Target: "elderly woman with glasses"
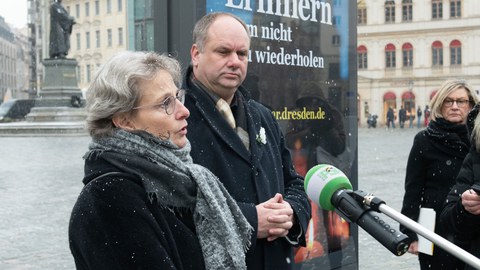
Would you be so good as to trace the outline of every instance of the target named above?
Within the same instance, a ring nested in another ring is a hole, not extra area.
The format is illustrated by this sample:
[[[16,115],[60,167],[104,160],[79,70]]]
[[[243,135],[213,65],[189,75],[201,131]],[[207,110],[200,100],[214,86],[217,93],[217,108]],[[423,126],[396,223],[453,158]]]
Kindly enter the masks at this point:
[[[167,56],[151,52],[126,52],[116,55],[99,69],[87,93],[87,127],[92,139],[85,157],[84,187],[72,211],[69,228],[69,243],[77,269],[245,269],[245,251],[248,247],[252,229],[236,203],[215,176],[205,168],[193,163],[190,154],[190,144],[186,137],[188,110],[183,104],[184,91],[178,89],[181,79],[181,70],[179,62]]]
[[[463,161],[469,150],[470,144],[466,123],[468,113],[478,101],[474,90],[464,80],[449,80],[444,82],[431,101],[430,105],[431,109],[430,121],[427,127],[415,136],[408,160],[405,181],[405,191],[401,213],[417,222],[421,208],[430,208],[436,212],[436,218],[435,233],[455,243],[454,235],[443,227],[439,218],[447,195],[453,185],[458,174]],[[432,255],[418,253],[418,239],[416,233],[400,225],[400,230],[407,234],[413,241],[408,251],[413,254],[418,254],[421,269],[463,269],[463,263],[436,245]]]

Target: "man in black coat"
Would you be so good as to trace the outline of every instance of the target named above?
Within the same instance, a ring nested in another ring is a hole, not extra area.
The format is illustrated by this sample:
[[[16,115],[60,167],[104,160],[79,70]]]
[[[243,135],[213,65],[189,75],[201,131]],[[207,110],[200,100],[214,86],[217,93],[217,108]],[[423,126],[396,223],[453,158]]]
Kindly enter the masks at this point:
[[[202,18],[196,25],[193,33],[194,43],[191,49],[192,66],[187,71],[184,87],[187,91],[185,105],[190,111],[188,138],[192,146],[191,154],[195,162],[208,168],[217,176],[237,202],[249,222],[255,230],[246,260],[248,269],[292,269],[294,264],[293,257],[293,246],[305,245],[305,234],[311,214],[307,196],[303,189],[303,179],[295,171],[292,164],[290,152],[286,147],[283,134],[276,120],[269,109],[250,98],[249,94],[241,85],[247,73],[248,56],[250,37],[245,23],[235,16],[227,13],[212,13]],[[224,112],[222,104],[226,107]]]

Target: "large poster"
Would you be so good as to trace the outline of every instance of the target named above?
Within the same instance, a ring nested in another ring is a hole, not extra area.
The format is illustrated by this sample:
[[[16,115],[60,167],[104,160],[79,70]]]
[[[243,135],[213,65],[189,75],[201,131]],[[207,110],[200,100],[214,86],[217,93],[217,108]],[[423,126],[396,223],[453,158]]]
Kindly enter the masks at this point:
[[[248,25],[251,36],[251,46],[247,79],[244,84],[254,98],[271,108],[283,129],[297,172],[304,176],[313,165],[324,163],[333,165],[342,170],[350,179],[355,188],[357,184],[356,159],[357,124],[356,107],[356,1],[285,0],[206,0],[206,12],[224,11],[233,13],[242,18]],[[357,269],[358,261],[356,247],[357,230],[334,212],[322,210],[312,201],[312,214],[307,233],[307,247],[295,249],[295,263],[297,269],[334,269],[340,267],[344,269]]]

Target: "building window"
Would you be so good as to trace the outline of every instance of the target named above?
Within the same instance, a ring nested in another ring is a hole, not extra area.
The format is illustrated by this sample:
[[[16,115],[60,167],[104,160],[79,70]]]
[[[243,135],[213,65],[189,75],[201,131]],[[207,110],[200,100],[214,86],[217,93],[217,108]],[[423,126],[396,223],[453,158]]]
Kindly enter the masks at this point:
[[[100,48],[101,44],[101,39],[100,32],[98,29],[95,33],[96,47],[96,48]]]
[[[120,13],[123,9],[123,0],[118,0],[118,10]]]
[[[89,16],[89,2],[86,2],[85,5],[85,16]]]
[[[82,66],[80,66],[76,69],[77,73],[77,79],[78,77],[80,81],[83,81],[82,75],[83,77],[82,70]]]
[[[396,54],[395,50],[396,50],[394,45],[390,43],[385,47],[386,66],[386,68],[395,68],[396,66]]]
[[[403,21],[412,21],[412,0],[403,0],[402,3],[402,17]]]
[[[385,1],[385,22],[388,23],[394,23],[395,21],[395,2],[393,1]]]
[[[450,65],[460,65],[462,64],[461,49],[461,45],[460,41],[456,40],[453,40],[450,44]]]
[[[357,48],[357,57],[358,69],[367,69],[368,67],[368,60],[367,49],[366,47],[362,45]]]
[[[81,37],[80,33],[76,33],[76,49],[79,50],[81,49]]]
[[[340,25],[341,23],[341,17],[339,16],[333,16],[332,20],[332,24],[335,25]]]
[[[107,0],[107,12],[109,15],[112,11],[112,4],[111,0]]]
[[[75,14],[76,18],[80,18],[80,9],[79,4],[76,4],[75,7]]]
[[[111,29],[107,29],[107,43],[108,47],[112,47],[112,31]]]
[[[442,19],[443,15],[443,7],[442,0],[432,0],[432,19]]]
[[[91,82],[91,66],[92,65],[88,64],[86,66],[86,82],[89,83]]]
[[[332,46],[336,47],[340,46],[340,35],[332,35]]]
[[[461,0],[450,0],[450,18],[460,18],[461,16]]]
[[[367,24],[367,11],[366,6],[363,2],[361,6],[361,3],[358,4],[357,17],[357,24],[359,25],[363,25]]]
[[[100,13],[100,5],[99,0],[96,0],[95,3],[95,15],[97,15],[97,17]]]
[[[85,39],[86,37],[86,49],[90,49],[90,32],[86,32],[85,35],[86,33]]]
[[[123,45],[123,28],[118,28],[118,45],[121,45],[119,46]]]
[[[435,66],[443,66],[443,46],[441,42],[439,41],[435,41],[432,45],[432,65]]]
[[[144,0],[142,1],[138,0],[134,2],[134,11],[135,43],[135,50],[145,50],[149,51],[154,49],[153,42],[154,38],[153,23],[153,14],[152,10],[153,0]]]
[[[412,67],[413,65],[413,46],[409,43],[405,43],[404,45],[403,43],[402,49],[403,67],[408,68]]]

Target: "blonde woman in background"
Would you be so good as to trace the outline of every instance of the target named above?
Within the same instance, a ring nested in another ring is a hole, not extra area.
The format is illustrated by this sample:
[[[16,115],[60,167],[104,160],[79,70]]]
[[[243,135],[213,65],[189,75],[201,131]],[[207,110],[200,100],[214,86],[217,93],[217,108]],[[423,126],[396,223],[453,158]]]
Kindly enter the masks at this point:
[[[444,82],[431,101],[431,113],[428,126],[415,136],[408,160],[405,181],[405,194],[403,200],[402,213],[413,220],[418,220],[420,208],[430,208],[436,211],[436,219],[435,232],[454,243],[454,235],[450,233],[438,222],[446,196],[454,184],[463,161],[468,152],[470,145],[466,124],[467,116],[471,109],[478,101],[472,87],[462,80],[449,80]],[[418,239],[416,233],[400,225],[401,231],[408,235],[413,241],[408,251],[413,254],[418,254],[421,269],[463,269],[463,263],[436,245],[432,256],[418,252]]]

